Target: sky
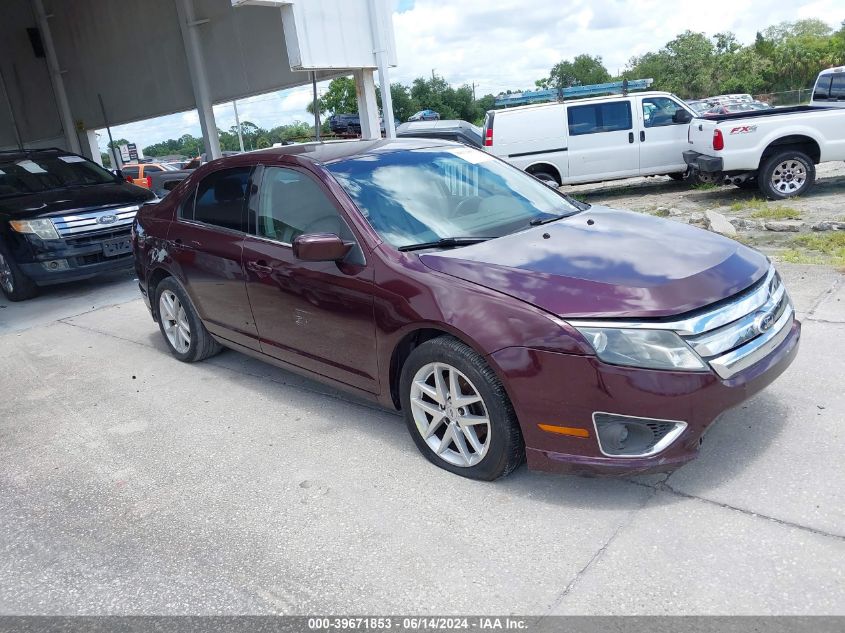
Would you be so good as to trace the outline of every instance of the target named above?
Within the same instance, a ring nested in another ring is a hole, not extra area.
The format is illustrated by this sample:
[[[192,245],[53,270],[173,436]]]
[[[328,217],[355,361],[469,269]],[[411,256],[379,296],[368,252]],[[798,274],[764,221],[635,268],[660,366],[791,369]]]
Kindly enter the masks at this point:
[[[816,17],[836,27],[845,19],[844,0],[793,0],[785,4],[767,0],[538,0],[394,0],[393,20],[399,66],[390,70],[390,80],[408,84],[419,76],[430,76],[433,70],[454,86],[475,82],[477,95],[532,87],[534,80],[544,77],[555,63],[582,53],[601,56],[611,75],[623,70],[630,57],[657,50],[686,29],[712,34],[732,30],[743,44],[753,41],[756,32],[776,23]],[[311,98],[310,86],[238,100],[239,118],[266,128],[312,119],[305,109]],[[114,138],[126,138],[142,147],[187,133],[201,136],[196,110],[142,122],[112,127]],[[226,130],[235,124],[231,103],[214,107],[218,128]],[[107,138],[103,132],[99,141],[105,149]]]

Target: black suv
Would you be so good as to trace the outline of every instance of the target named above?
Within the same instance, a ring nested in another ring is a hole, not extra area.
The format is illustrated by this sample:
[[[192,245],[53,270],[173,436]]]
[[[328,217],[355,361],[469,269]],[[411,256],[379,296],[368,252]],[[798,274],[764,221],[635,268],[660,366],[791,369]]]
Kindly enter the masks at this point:
[[[120,174],[115,175],[82,156],[54,148],[50,149],[0,151],[0,288],[10,301],[21,301],[35,296],[40,286],[88,278],[109,270],[133,267],[130,236],[132,222],[140,205],[156,198],[152,192],[126,182]]]

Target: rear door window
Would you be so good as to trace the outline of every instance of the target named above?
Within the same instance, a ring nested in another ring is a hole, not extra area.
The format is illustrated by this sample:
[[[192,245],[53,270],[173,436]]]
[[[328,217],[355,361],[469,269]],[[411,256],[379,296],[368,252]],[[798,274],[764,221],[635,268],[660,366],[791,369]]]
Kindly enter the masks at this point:
[[[124,165],[122,169],[124,175],[129,176],[136,179],[139,177],[139,168],[137,165],[133,166],[128,166]]]
[[[247,232],[246,223],[246,204],[249,190],[251,167],[240,167],[236,168],[220,170],[205,177],[199,184],[196,195],[196,200],[193,206],[193,215],[186,218],[207,224],[241,232]],[[183,208],[183,217],[190,213],[190,209]]]
[[[578,106],[571,105],[567,108],[568,124],[570,136],[628,130],[632,129],[632,116],[630,102],[626,101],[611,102]]]
[[[839,74],[832,76],[830,88],[830,99],[845,99],[845,74]]]
[[[827,100],[830,94],[831,82],[833,77],[830,75],[822,76],[818,79],[813,96],[813,100]]]

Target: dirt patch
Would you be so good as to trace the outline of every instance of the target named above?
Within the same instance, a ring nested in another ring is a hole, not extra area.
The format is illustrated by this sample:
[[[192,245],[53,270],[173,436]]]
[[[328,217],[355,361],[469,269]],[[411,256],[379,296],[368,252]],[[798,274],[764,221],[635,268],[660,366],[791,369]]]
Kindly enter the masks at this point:
[[[706,226],[705,211],[714,211],[723,215],[737,230],[732,238],[757,248],[778,259],[795,263],[819,263],[845,266],[845,249],[829,248],[818,250],[819,245],[839,244],[840,238],[819,240],[809,238],[829,235],[836,228],[845,229],[845,163],[834,162],[817,165],[817,182],[808,195],[781,201],[766,201],[758,189],[741,189],[735,186],[692,186],[660,176],[564,187],[562,191],[584,201],[666,217],[672,220]]]

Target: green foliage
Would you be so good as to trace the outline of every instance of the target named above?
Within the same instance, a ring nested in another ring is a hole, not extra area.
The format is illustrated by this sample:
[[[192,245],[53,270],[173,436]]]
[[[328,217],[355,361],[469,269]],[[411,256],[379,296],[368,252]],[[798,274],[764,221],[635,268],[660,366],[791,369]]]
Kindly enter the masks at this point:
[[[353,77],[340,77],[331,81],[326,92],[318,101],[321,113],[336,114],[353,114],[358,112],[355,83]],[[309,102],[306,108],[307,112],[313,114],[313,102]]]
[[[655,78],[654,88],[671,91],[684,98],[698,98],[718,94],[739,92],[761,94],[810,88],[821,69],[845,63],[845,23],[835,34],[826,23],[817,19],[807,19],[770,26],[758,33],[754,43],[743,47],[730,32],[716,34],[712,39],[701,33],[685,31],[656,52],[650,52],[630,60],[623,76],[629,78]]]
[[[604,83],[610,81],[611,77],[603,63],[600,56],[593,56],[586,54],[580,54],[571,61],[564,60],[553,66],[548,77],[535,82],[537,87],[545,89],[561,89],[576,85],[584,85]]]

